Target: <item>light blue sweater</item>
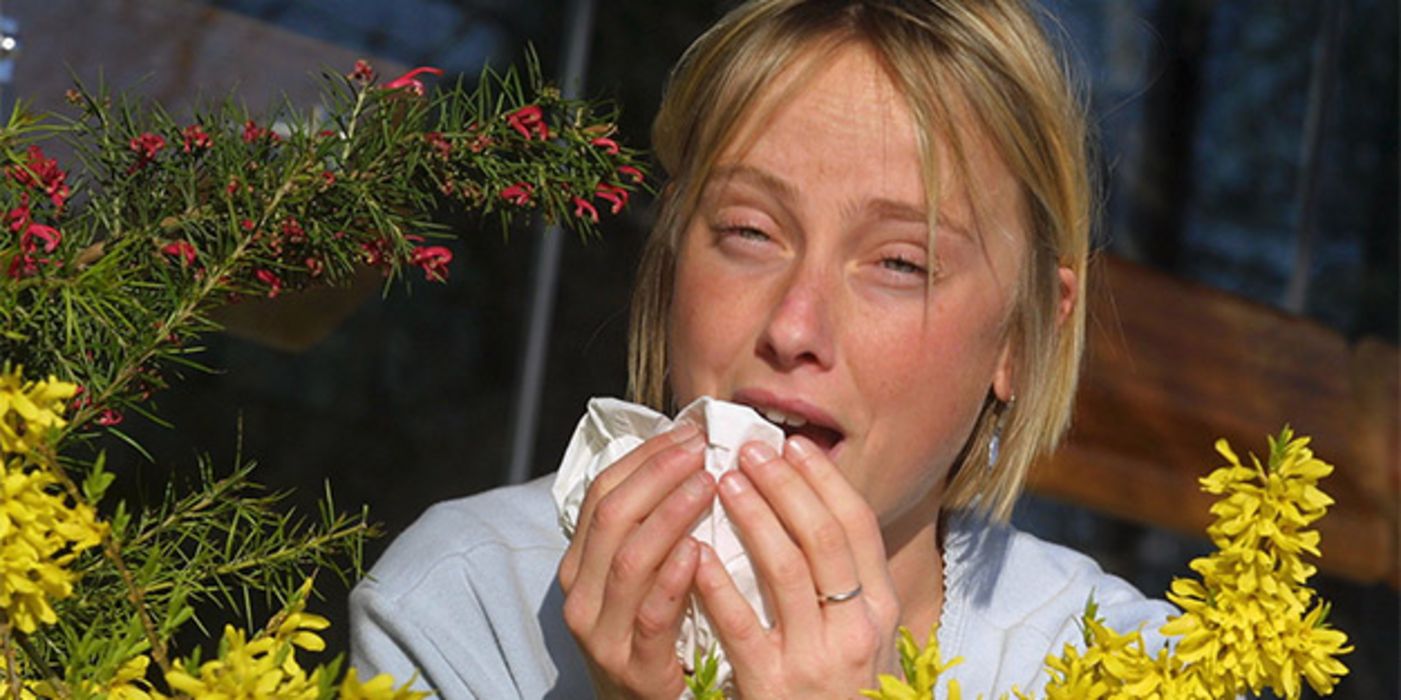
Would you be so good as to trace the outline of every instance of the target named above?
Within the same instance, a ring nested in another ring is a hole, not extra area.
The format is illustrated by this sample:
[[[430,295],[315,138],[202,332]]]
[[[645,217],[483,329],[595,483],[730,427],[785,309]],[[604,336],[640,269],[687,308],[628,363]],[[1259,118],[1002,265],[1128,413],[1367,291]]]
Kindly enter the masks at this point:
[[[562,594],[555,580],[557,564],[567,544],[559,530],[550,491],[551,477],[436,505],[397,538],[351,595],[351,660],[363,677],[387,671],[402,682],[417,673],[420,687],[435,690],[440,699],[589,698],[592,692],[582,659],[561,617]],[[1015,687],[1033,692],[1045,685],[1044,658],[1081,638],[1076,622],[1092,592],[1108,625],[1123,632],[1143,626],[1151,649],[1157,649],[1162,639],[1153,632],[1174,609],[1165,602],[1147,599],[1122,579],[1106,574],[1088,557],[1005,526],[989,525],[973,518],[955,518],[945,534],[945,593],[939,634],[943,658],[964,658],[950,673],[961,685],[965,697],[994,697]]]

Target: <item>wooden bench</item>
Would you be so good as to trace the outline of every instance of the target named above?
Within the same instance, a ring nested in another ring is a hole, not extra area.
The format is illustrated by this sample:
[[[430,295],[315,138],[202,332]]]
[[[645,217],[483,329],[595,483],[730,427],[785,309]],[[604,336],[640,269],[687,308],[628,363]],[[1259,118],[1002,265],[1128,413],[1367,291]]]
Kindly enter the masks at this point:
[[[1073,426],[1065,444],[1053,458],[1032,468],[1030,486],[1034,491],[1118,517],[1200,536],[1211,519],[1208,509],[1214,498],[1199,491],[1198,479],[1223,462],[1212,448],[1217,437],[1226,437],[1239,455],[1267,453],[1266,435],[1276,434],[1285,423],[1310,436],[1315,453],[1337,469],[1321,486],[1338,501],[1318,526],[1323,536],[1321,570],[1362,582],[1385,580],[1397,586],[1398,509],[1401,469],[1398,465],[1398,398],[1401,394],[1397,347],[1370,339],[1350,345],[1341,335],[1314,322],[1118,259],[1105,257],[1092,272],[1088,350]]]

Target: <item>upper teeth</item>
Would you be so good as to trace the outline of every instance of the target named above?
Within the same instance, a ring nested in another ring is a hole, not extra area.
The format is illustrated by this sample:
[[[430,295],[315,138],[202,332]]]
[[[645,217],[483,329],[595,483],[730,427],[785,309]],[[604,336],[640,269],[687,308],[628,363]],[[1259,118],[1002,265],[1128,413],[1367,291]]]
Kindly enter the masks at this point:
[[[771,409],[764,409],[764,417],[771,422],[778,425],[786,424],[795,428],[804,426],[807,422],[806,419],[798,416],[790,416],[779,411]]]

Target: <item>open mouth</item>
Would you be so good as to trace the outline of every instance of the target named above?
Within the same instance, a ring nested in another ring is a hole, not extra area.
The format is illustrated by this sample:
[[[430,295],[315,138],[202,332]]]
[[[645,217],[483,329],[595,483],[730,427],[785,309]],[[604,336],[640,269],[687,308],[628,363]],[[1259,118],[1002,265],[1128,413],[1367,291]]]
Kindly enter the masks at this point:
[[[759,414],[782,430],[786,438],[798,435],[807,438],[830,456],[845,437],[834,421],[819,410],[800,402],[783,401],[769,397],[747,396],[742,391],[733,401],[753,407]]]

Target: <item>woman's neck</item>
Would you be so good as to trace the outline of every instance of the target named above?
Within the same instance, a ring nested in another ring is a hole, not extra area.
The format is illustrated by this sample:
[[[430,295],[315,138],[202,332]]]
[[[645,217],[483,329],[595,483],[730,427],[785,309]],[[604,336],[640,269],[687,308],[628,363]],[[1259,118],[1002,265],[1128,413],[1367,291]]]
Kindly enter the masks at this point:
[[[908,628],[917,639],[923,640],[933,625],[939,621],[944,599],[944,578],[941,535],[937,508],[931,517],[904,519],[907,524],[893,523],[883,530],[890,573],[901,604],[900,624]]]

